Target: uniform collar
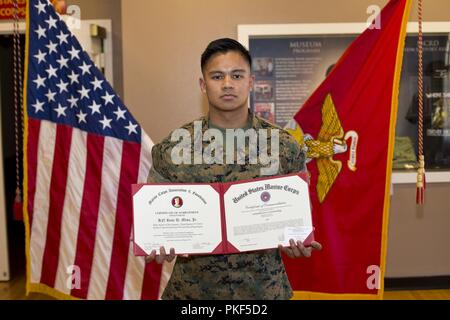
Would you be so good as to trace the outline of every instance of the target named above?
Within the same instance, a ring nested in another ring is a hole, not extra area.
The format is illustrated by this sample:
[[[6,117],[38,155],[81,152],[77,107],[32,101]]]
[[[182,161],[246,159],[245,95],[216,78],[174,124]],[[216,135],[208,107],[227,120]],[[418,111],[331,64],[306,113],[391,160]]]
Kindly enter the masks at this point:
[[[246,127],[247,128],[251,128],[256,129],[260,128],[260,124],[257,118],[253,112],[252,113],[251,109],[248,109],[248,121]],[[202,117],[202,125],[203,131],[204,131],[210,128],[210,123],[209,112],[206,116]]]

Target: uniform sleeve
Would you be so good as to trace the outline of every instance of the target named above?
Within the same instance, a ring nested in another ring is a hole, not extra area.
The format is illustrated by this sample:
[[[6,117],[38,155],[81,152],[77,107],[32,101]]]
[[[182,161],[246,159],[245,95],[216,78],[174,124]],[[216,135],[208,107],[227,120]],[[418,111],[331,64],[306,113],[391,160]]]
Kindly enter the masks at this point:
[[[289,136],[285,139],[282,140],[283,145],[280,151],[280,160],[282,168],[283,174],[287,174],[299,172],[307,172],[306,163],[306,155],[304,151],[301,146],[297,143],[293,137],[286,133]]]
[[[163,183],[172,182],[167,178],[169,177],[164,176],[161,169],[163,165],[162,163],[163,157],[161,157],[160,148],[160,147],[157,143],[152,149],[152,165],[147,179],[147,183]]]
[[[149,173],[147,180],[147,183],[166,183],[170,182],[170,180],[161,175],[155,168],[156,167],[152,166]]]

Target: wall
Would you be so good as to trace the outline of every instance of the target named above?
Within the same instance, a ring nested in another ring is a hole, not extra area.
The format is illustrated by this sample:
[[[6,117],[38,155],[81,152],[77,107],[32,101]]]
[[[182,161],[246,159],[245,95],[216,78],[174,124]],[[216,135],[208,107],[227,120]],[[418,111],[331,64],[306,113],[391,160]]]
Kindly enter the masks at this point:
[[[207,109],[206,100],[202,98],[197,81],[200,75],[199,56],[210,40],[221,37],[230,37],[237,38],[237,24],[289,23],[361,22],[367,21],[366,8],[373,3],[382,6],[387,1],[373,0],[339,0],[343,5],[336,6],[336,0],[319,0],[315,1],[297,0],[230,0],[226,1],[210,0],[122,0],[123,57],[124,71],[124,89],[126,96],[126,103],[154,141],[158,141],[168,134],[170,130],[204,113]],[[450,21],[450,10],[441,10],[450,6],[448,0],[433,0],[426,8],[426,19],[430,21]],[[414,10],[412,16],[415,21],[416,14]]]
[[[123,71],[122,42],[122,24],[121,7],[122,5],[121,0],[67,0],[67,5],[78,5],[81,10],[81,19],[85,20],[88,19],[108,19],[112,20],[113,48],[113,62],[114,84],[114,88],[118,94],[122,97],[124,92],[123,87]]]
[[[211,0],[122,0],[123,80],[126,104],[154,141],[158,142],[173,129],[207,112],[207,105],[199,90],[198,81],[200,74],[199,59],[202,51],[211,40],[221,37],[237,37],[237,24],[297,23],[363,22],[367,20],[366,8],[373,4],[383,6],[387,1],[375,0],[318,0],[314,1],[300,0],[229,0],[225,1]],[[396,185],[392,200],[389,233],[387,276],[392,277],[450,274],[450,250],[446,247],[450,241],[450,234],[446,230],[450,224],[450,215],[444,200],[450,193],[450,184],[430,185],[427,191],[427,204],[422,210],[415,207],[415,185]],[[425,21],[450,21],[450,5],[448,0],[425,1]],[[416,21],[416,3],[414,3],[410,21]]]
[[[425,205],[421,207],[415,205],[415,185],[395,185],[391,204],[388,243],[387,268],[387,277],[406,277],[450,275],[450,208],[448,201],[450,194],[450,183],[436,183],[427,185],[425,197]]]

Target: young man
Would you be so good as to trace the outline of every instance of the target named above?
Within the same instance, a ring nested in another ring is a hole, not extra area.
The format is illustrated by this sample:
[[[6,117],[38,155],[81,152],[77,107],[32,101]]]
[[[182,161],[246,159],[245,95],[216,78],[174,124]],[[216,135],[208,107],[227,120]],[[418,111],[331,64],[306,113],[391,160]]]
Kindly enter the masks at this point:
[[[182,126],[181,130],[195,136],[195,130],[201,128],[202,133],[213,128],[223,133],[225,145],[218,153],[224,159],[236,161],[223,161],[215,154],[213,161],[195,161],[189,156],[188,162],[177,159],[175,149],[180,142],[174,136],[174,132],[153,148],[152,153],[153,163],[148,182],[181,182],[185,183],[204,182],[210,183],[253,179],[266,175],[281,175],[305,170],[305,155],[301,148],[287,132],[253,114],[248,108],[248,98],[253,86],[254,79],[251,73],[251,58],[248,51],[237,41],[230,39],[219,39],[210,43],[202,55],[201,64],[203,77],[199,80],[202,92],[207,95],[209,103],[209,115]],[[321,250],[321,245],[315,242],[308,248],[291,240],[291,247],[254,252],[228,255],[194,256],[178,256],[169,282],[161,299],[290,299],[292,292],[281,257],[280,251],[285,252],[290,258],[309,257],[312,250]],[[266,144],[256,146],[257,154],[270,151],[278,157],[271,163],[260,161],[252,161],[250,143],[240,154],[234,147],[234,140],[226,140],[230,130],[225,129],[237,129],[261,131],[268,131]],[[167,255],[165,248],[161,248],[159,254],[155,250],[147,258],[147,262],[156,259],[157,263],[170,262],[176,257],[173,247]],[[212,142],[205,139],[198,141],[194,138],[187,148],[193,151],[200,146],[204,150]],[[230,151],[236,151],[237,155],[226,157]],[[227,148],[231,142],[233,149]]]

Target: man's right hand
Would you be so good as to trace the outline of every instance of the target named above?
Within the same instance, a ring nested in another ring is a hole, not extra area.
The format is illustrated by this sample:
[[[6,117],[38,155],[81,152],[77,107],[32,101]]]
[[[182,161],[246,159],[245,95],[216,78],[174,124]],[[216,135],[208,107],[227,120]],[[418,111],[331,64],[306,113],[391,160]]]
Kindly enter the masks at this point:
[[[160,253],[161,254],[157,255],[156,250],[153,250],[150,255],[146,256],[145,258],[146,264],[155,260],[158,264],[162,264],[164,261],[171,262],[175,259],[176,256],[174,248],[170,248],[170,254],[166,254],[165,248],[164,247],[160,247]]]

